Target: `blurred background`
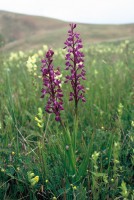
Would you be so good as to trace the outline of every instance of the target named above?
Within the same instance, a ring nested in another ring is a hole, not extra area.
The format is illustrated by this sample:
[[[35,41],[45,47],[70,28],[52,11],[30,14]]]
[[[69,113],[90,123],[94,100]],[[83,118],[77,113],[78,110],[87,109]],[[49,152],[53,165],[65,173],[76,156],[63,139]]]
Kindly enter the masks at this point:
[[[78,29],[83,39],[84,45],[88,46],[92,43],[105,42],[128,39],[134,39],[134,0],[82,0],[84,1],[76,0],[48,0],[50,1],[44,0],[18,0],[20,1],[14,0],[5,0],[0,3],[0,46],[8,50],[24,50],[36,48],[40,48],[44,44],[54,47],[62,47],[66,37],[69,22],[75,22],[79,24]]]

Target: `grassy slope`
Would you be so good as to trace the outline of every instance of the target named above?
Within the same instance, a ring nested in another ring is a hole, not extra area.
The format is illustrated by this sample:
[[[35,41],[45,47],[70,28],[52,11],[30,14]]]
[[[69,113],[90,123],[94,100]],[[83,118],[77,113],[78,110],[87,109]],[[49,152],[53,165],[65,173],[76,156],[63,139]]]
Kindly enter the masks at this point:
[[[84,48],[85,60],[85,68],[87,72],[86,79],[83,83],[86,89],[86,103],[79,102],[79,125],[76,140],[76,148],[75,145],[75,130],[73,125],[74,117],[74,102],[68,102],[70,88],[69,84],[63,84],[62,88],[64,95],[64,106],[65,110],[61,113],[62,119],[69,133],[60,127],[59,123],[55,122],[53,113],[49,118],[47,113],[43,111],[47,99],[40,100],[42,84],[42,80],[34,76],[35,70],[30,75],[27,70],[26,64],[29,54],[24,53],[24,56],[17,55],[15,57],[11,56],[0,60],[0,70],[1,74],[0,83],[0,162],[0,199],[13,200],[23,199],[27,200],[40,199],[35,197],[36,193],[40,194],[40,188],[43,186],[42,199],[51,199],[55,195],[57,200],[66,199],[62,196],[65,194],[67,199],[74,200],[76,195],[78,200],[83,200],[88,199],[92,200],[133,199],[133,176],[134,158],[133,160],[134,129],[131,125],[133,118],[133,71],[134,61],[133,57],[134,47],[134,43],[121,42],[120,44],[109,44],[93,45],[88,48]],[[65,66],[64,51],[57,50],[55,56],[56,66],[61,66],[61,71],[64,77],[68,72],[64,70]],[[39,183],[32,188],[31,183],[26,174],[31,171],[41,178],[39,178]],[[39,106],[43,112],[43,118],[42,118],[44,129],[40,128],[35,120],[35,116],[39,117],[38,112]],[[121,185],[123,181],[127,184],[124,194],[127,198],[121,196]],[[40,75],[40,58],[37,54],[37,74]],[[71,184],[77,187],[77,190],[72,190]],[[99,151],[99,158],[96,157]],[[45,180],[48,180],[47,185]],[[64,190],[65,186],[68,189]]]
[[[68,26],[68,22],[66,22],[54,19],[44,17],[34,16],[25,15],[2,11],[0,11],[0,33],[5,36],[6,43],[6,47],[5,45],[6,50],[21,50],[37,48],[41,47],[44,44],[57,47],[62,47],[66,37]],[[81,34],[81,36],[83,39],[84,44],[88,44],[94,42],[98,42],[123,39],[132,38],[133,38],[134,26],[134,24],[122,25],[104,25],[84,24],[79,24],[78,29],[77,29]]]

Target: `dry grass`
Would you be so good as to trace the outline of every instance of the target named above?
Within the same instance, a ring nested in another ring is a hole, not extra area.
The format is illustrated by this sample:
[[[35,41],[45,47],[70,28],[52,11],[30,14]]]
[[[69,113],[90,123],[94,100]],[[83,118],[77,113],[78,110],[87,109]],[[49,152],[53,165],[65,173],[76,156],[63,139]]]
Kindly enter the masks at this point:
[[[35,48],[39,48],[44,44],[48,44],[46,45],[57,47],[61,46],[65,40],[67,29],[67,25],[70,22],[66,22],[54,19],[44,17],[34,16],[25,15],[2,11],[0,11],[0,32],[5,38],[6,43],[5,48],[7,50],[22,50]],[[99,42],[118,40],[134,38],[134,24],[120,25],[107,25],[83,24],[79,24],[78,29],[79,33],[80,32],[83,39],[84,44],[88,46],[89,44]]]

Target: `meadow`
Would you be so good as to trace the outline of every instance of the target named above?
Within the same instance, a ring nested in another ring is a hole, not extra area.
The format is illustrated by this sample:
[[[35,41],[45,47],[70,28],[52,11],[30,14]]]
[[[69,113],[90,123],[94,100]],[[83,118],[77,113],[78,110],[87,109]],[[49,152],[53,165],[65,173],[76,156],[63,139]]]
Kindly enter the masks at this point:
[[[134,200],[134,97],[134,40],[124,40],[119,41],[88,45],[81,50],[85,54],[84,62],[86,73],[86,80],[82,80],[85,90],[85,96],[86,102],[79,101],[77,111],[77,120],[75,116],[76,112],[75,108],[74,101],[69,101],[69,94],[71,90],[71,86],[69,83],[65,84],[65,77],[68,73],[65,69],[65,56],[67,52],[63,41],[63,47],[54,49],[54,67],[60,66],[61,75],[60,79],[63,92],[63,101],[64,109],[61,113],[62,124],[56,121],[54,113],[48,114],[44,109],[47,102],[47,96],[42,99],[41,96],[42,85],[41,62],[49,47],[45,45],[40,50],[21,51],[6,53],[1,51],[0,58],[0,71],[1,75],[0,80],[0,200],[40,200],[44,199],[53,200],[77,200],[106,200],[115,200],[119,199],[128,200]]]

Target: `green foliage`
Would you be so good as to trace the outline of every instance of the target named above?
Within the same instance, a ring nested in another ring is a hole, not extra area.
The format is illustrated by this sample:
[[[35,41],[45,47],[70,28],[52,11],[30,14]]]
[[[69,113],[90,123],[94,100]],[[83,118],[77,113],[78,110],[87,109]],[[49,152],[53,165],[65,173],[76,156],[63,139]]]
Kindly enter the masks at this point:
[[[133,58],[134,52],[134,42],[125,41],[120,43],[113,43],[93,45],[84,49],[85,55],[85,63],[87,74],[85,83],[86,91],[86,101],[85,105],[80,104],[78,108],[78,120],[74,119],[74,110],[73,103],[68,101],[68,97],[70,89],[68,85],[64,83],[65,68],[64,59],[65,51],[57,48],[55,58],[55,65],[61,66],[62,76],[62,87],[64,92],[64,103],[65,111],[62,112],[62,125],[56,122],[53,115],[47,115],[44,111],[44,100],[40,99],[42,85],[40,67],[40,61],[47,46],[37,52],[32,51],[27,53],[21,52],[11,53],[0,60],[0,69],[1,73],[0,86],[0,183],[0,199],[24,199],[28,200],[53,199],[83,200],[90,199],[96,200],[103,199],[134,199],[134,186],[133,188],[134,146],[134,109],[133,105],[134,89],[133,81],[134,67],[134,62]]]
[[[0,32],[0,47],[3,47],[5,45],[5,41],[4,37]]]

